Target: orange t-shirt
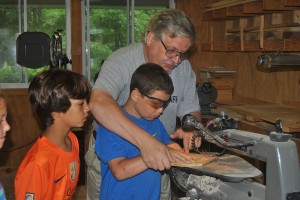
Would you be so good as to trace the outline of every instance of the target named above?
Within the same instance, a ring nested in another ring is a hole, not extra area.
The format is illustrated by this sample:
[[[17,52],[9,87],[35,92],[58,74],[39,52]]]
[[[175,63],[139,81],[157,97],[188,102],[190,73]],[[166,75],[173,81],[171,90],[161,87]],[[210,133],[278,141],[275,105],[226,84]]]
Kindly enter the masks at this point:
[[[17,200],[31,199],[46,200],[52,200],[56,199],[63,200],[71,199],[75,191],[78,180],[80,166],[79,159],[79,146],[77,138],[71,131],[67,134],[72,143],[72,152],[67,152],[51,143],[46,137],[39,138],[26,155],[21,164],[16,175],[15,182],[15,196]]]

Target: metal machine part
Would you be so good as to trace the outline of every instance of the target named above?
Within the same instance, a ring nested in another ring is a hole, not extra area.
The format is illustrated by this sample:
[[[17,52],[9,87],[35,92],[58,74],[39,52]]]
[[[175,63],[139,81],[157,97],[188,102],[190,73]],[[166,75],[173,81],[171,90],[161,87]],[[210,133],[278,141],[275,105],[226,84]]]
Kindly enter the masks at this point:
[[[189,131],[195,130],[194,133],[195,134],[199,136],[202,136],[205,140],[219,145],[222,147],[240,148],[249,146],[253,146],[255,143],[255,141],[246,141],[237,143],[233,143],[225,140],[224,139],[217,136],[212,132],[203,126],[198,120],[195,116],[188,114],[189,115],[185,115],[182,120],[182,129],[185,130],[191,130]]]
[[[19,35],[16,41],[16,45],[17,49],[16,53],[17,55],[17,63],[24,67],[36,69],[47,66],[54,67],[65,68],[66,70],[66,65],[73,62],[62,52],[62,41],[61,30],[56,30],[53,34],[51,38],[45,33],[41,32],[24,32]]]
[[[50,61],[49,54],[50,56],[50,38],[46,33],[40,32],[22,32],[18,37],[16,41],[16,53],[17,63],[23,67],[31,68],[33,69],[37,69],[49,65]]]
[[[51,38],[50,43],[50,58],[52,66],[58,66],[59,64],[59,60],[61,60],[63,56],[62,49],[62,43],[61,30],[56,30],[58,31],[54,32]]]
[[[175,171],[178,177],[173,178],[184,188],[188,199],[197,199],[206,200],[210,199],[219,200],[246,200],[250,199],[265,200],[300,200],[300,170],[296,144],[282,132],[272,132],[270,136],[234,129],[229,129],[213,132],[207,129],[195,118],[191,116],[184,116],[183,126],[193,129],[206,140],[219,146],[236,154],[253,158],[262,161],[266,162],[266,184],[264,185],[257,183],[246,177],[239,179],[227,179],[217,174],[220,172],[209,173],[205,173],[205,167],[209,167],[213,162],[206,165],[200,169],[193,169],[189,171],[184,171],[184,169],[177,169],[182,172]],[[209,184],[206,180],[205,185],[201,184],[206,177],[215,178],[210,180]],[[208,185],[210,186],[205,188]]]
[[[292,67],[299,67],[300,65],[300,55],[298,54],[288,54],[278,53],[275,53],[271,54],[263,54],[257,57],[257,66],[260,67],[264,68],[285,67],[287,66]]]
[[[212,119],[207,121],[206,126],[207,129],[213,132],[227,129],[236,129],[238,128],[238,124],[237,121],[232,118],[228,117],[225,113],[226,112],[221,112],[221,115]]]
[[[206,121],[206,128],[211,131],[218,131],[228,129],[237,129],[238,127],[237,121],[232,118],[230,118],[224,113],[226,112],[221,112],[221,115]],[[194,131],[195,127],[192,125],[187,123],[191,122],[186,118],[189,118],[189,115],[187,115],[183,117],[183,123],[184,121],[183,127],[182,127],[184,131]],[[198,132],[194,132],[194,134],[192,138],[192,148],[194,149],[196,148],[195,141],[198,136],[199,138],[199,134],[196,133]],[[193,116],[190,117],[193,118]]]
[[[66,65],[70,63],[70,64],[72,63],[71,59],[70,61],[66,55],[67,54],[63,54],[62,43],[62,36],[61,34],[62,30],[58,30],[53,33],[53,34],[50,41],[50,53],[51,67],[55,67],[62,68],[66,69],[67,66]]]
[[[179,198],[182,200],[260,200],[264,199],[265,193],[265,186],[260,184],[256,183],[250,179],[246,179],[238,183],[234,182],[225,182],[217,178],[209,176],[204,175],[200,176],[188,173],[175,168],[173,168],[171,173],[176,175],[174,178],[177,183],[181,185],[181,189],[186,192],[186,198]]]
[[[199,100],[200,108],[201,106],[201,114],[210,114],[211,112],[211,104],[214,103],[217,98],[217,89],[210,83],[208,82],[206,82],[202,84],[197,84],[197,92]]]

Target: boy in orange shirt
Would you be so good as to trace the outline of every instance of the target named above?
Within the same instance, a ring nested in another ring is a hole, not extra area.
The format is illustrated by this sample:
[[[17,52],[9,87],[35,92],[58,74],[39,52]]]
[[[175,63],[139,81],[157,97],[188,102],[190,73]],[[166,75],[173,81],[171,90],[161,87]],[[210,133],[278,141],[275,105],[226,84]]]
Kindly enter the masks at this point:
[[[15,196],[17,200],[22,199],[40,199],[45,200],[62,199],[72,199],[78,181],[79,169],[79,146],[77,137],[69,130],[74,127],[82,127],[88,116],[89,108],[87,102],[90,95],[90,86],[87,80],[81,75],[67,70],[55,69],[45,71],[34,77],[28,89],[29,99],[36,114],[46,127],[44,131],[28,152],[21,164],[16,175],[15,182]]]

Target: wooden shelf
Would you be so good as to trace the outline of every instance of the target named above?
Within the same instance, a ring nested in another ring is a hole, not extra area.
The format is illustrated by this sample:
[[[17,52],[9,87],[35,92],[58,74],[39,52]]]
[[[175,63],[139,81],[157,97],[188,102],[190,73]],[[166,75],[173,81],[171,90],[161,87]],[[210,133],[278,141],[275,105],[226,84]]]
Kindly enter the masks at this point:
[[[244,6],[244,13],[259,14],[273,13],[275,11],[272,11],[264,10],[263,2],[261,1],[253,1],[255,2],[246,3],[242,6]]]
[[[300,6],[300,0],[250,0],[220,0],[206,6],[204,12],[209,12],[214,11],[220,9],[227,8],[235,6],[245,6],[249,8],[252,6],[252,8],[258,9],[262,11],[273,11],[292,10],[296,10],[298,9],[296,8]]]
[[[262,29],[265,31],[286,31],[295,32],[300,31],[300,23],[291,23],[289,24],[275,24],[266,26]],[[256,26],[252,27],[246,27],[242,30],[245,32],[258,32],[260,31],[260,27],[259,26]],[[228,29],[227,28],[226,33],[239,33],[240,31],[240,29],[238,28],[234,28],[232,29]]]
[[[203,21],[208,21],[211,31],[209,37],[209,43],[202,43],[202,51],[269,51],[300,52],[300,47],[298,46],[300,38],[300,21],[299,17],[300,13],[300,0],[220,0],[210,4],[206,5],[202,18]]]
[[[266,10],[274,10],[272,11],[281,10],[297,10],[300,5],[300,1],[298,0],[267,0],[263,0],[263,9]]]
[[[221,0],[223,1],[218,1],[214,3],[207,5],[205,10],[203,11],[207,12],[212,11],[219,9],[226,8],[232,6],[240,5],[245,3],[257,1],[255,0]]]
[[[298,52],[300,51],[299,46],[300,48],[300,39],[287,39],[283,40],[268,40],[264,41],[264,45],[262,49],[260,46],[260,41],[254,40],[256,41],[244,41],[244,45],[242,48],[242,43],[240,42],[228,42],[208,43],[202,43],[201,46],[202,51],[234,51],[240,51],[259,52],[257,51],[266,52],[278,52],[276,51],[285,52]]]

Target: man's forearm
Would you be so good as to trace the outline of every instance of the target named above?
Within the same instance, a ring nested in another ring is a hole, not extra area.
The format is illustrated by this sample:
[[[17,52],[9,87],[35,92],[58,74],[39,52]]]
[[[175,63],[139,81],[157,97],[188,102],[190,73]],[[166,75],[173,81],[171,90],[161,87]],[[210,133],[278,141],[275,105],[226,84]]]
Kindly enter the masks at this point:
[[[96,89],[97,91],[93,90],[90,103],[90,108],[93,115],[99,123],[100,123],[106,128],[133,144],[139,148],[143,143],[145,141],[155,139],[145,131],[139,127],[128,118],[123,112],[120,107],[112,97],[107,93],[103,91]]]
[[[98,122],[108,129],[121,137],[125,139],[134,145],[140,150],[144,163],[150,168],[157,170],[162,170],[171,168],[170,161],[171,157],[165,145],[160,142],[153,137],[144,130],[131,121],[123,112],[120,107],[116,102],[111,96],[111,95],[104,91],[97,89],[92,92],[90,104],[90,108],[92,113]]]

